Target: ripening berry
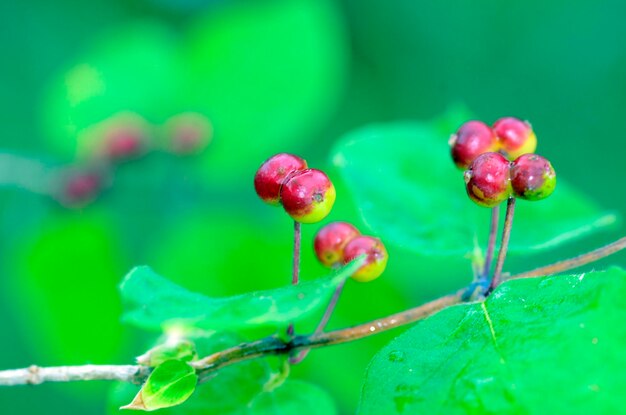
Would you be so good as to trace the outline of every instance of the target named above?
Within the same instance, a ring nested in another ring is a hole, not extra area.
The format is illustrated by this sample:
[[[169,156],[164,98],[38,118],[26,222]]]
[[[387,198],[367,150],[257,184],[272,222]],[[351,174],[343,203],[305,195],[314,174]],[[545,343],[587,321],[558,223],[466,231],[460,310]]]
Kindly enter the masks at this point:
[[[314,241],[314,249],[317,257],[321,263],[328,267],[344,263],[344,248],[348,242],[361,234],[352,224],[344,222],[332,222],[320,229],[316,235]]]
[[[513,117],[506,117],[498,120],[493,124],[493,129],[500,143],[501,150],[506,153],[509,159],[513,160],[523,154],[535,152],[537,144],[536,136],[529,123]]]
[[[61,193],[58,197],[63,204],[71,206],[82,206],[94,200],[103,187],[103,177],[99,174],[95,172],[81,171],[72,171],[64,175],[61,184]]]
[[[280,202],[280,189],[287,177],[291,174],[297,171],[306,169],[307,165],[306,161],[299,157],[288,153],[279,153],[269,158],[260,166],[255,175],[254,182],[255,189],[260,198],[265,202],[272,205],[278,205]]]
[[[466,190],[470,198],[479,205],[487,207],[492,207],[496,206],[511,196],[510,169],[510,163],[505,157],[498,153],[491,152],[481,155],[473,162],[465,173]]]
[[[88,134],[93,134],[91,139],[97,147],[96,152],[102,157],[111,161],[119,161],[131,159],[139,156],[145,153],[149,145],[150,126],[140,115],[130,112],[123,112],[114,115],[98,124],[88,131]]]
[[[360,282],[367,282],[377,278],[384,272],[388,259],[388,254],[383,244],[379,239],[369,236],[357,236],[349,242],[344,248],[345,264],[364,254],[367,255],[364,265],[352,275],[353,279]]]
[[[516,159],[513,163],[510,171],[512,190],[516,196],[527,200],[534,201],[544,199],[552,194],[556,185],[556,174],[551,164],[547,159],[535,154],[524,154]]]
[[[294,220],[304,223],[313,223],[318,222],[325,218],[330,212],[334,203],[336,195],[335,189],[331,181],[325,173],[316,169],[305,169],[294,173],[287,178],[280,191],[280,195],[283,206],[285,210]]]
[[[174,154],[185,155],[196,154],[202,151],[208,145],[212,138],[213,130],[212,125],[206,116],[202,114],[193,112],[186,112],[174,116],[167,120],[165,127],[166,148]]]
[[[451,153],[454,163],[461,169],[465,169],[480,155],[487,152],[493,152],[498,151],[499,147],[498,141],[492,129],[484,123],[480,121],[468,121],[461,126],[455,135],[450,138]]]

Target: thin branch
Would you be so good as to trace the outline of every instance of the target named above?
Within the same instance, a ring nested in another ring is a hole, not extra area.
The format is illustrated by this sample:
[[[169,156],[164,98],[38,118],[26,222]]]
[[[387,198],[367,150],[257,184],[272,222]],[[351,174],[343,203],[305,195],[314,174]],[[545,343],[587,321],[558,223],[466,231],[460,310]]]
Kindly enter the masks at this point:
[[[302,349],[323,347],[357,340],[421,320],[448,306],[461,303],[462,290],[454,294],[446,296],[417,307],[393,315],[356,326],[324,333],[316,333],[306,336],[300,335],[286,341],[276,336],[271,336],[257,341],[244,343],[213,354],[192,363],[203,379],[207,379],[207,375],[221,368],[239,362],[273,355],[290,354]],[[97,380],[111,380],[129,382],[140,384],[145,380],[151,371],[149,367],[134,365],[86,365],[42,368],[35,366],[22,369],[0,371],[0,386],[8,386],[54,382],[86,381]]]
[[[150,372],[150,368],[144,366],[132,365],[85,365],[81,366],[72,366],[44,367],[32,366],[22,369],[0,371],[0,386],[31,385],[35,385],[47,382],[64,382],[77,381],[110,380],[128,382],[139,384],[143,382]]]
[[[494,273],[490,285],[486,294],[487,295],[497,287],[500,282],[500,278],[504,264],[508,247],[513,220],[516,200],[514,197],[510,197],[507,202],[507,205],[503,230],[500,248]]]
[[[626,248],[626,237],[623,237],[609,244],[588,253],[584,254],[565,260],[529,271],[506,277],[505,280],[536,277],[551,275],[579,267],[606,257]]]
[[[486,278],[490,275],[492,261],[495,248],[498,228],[499,222],[499,216],[500,206],[497,206],[491,209],[491,220],[490,227],[489,236],[485,259],[484,268],[482,272],[482,277]]]
[[[345,285],[346,280],[343,280],[336,288],[322,318],[314,332],[314,334],[318,334],[323,332],[330,319]],[[301,362],[308,354],[311,349],[307,349],[301,350],[299,354],[289,359],[290,364],[297,364]]]

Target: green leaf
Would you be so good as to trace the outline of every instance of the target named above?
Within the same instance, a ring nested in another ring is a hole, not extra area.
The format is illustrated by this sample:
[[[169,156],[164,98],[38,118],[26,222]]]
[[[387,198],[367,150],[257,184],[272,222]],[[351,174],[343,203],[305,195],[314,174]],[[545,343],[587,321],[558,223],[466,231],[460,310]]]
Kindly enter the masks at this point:
[[[185,362],[177,360],[168,360],[155,368],[148,378],[146,382],[131,403],[119,409],[126,409],[151,411],[178,405],[187,400],[195,390],[198,379],[194,369]]]
[[[368,370],[362,394],[359,415],[416,413],[475,414],[499,414],[624,413],[623,392],[626,388],[624,341],[626,337],[626,271],[617,267],[604,272],[509,281],[500,286],[486,301],[450,307],[422,322],[390,343],[375,356]]]
[[[371,227],[373,232],[387,243],[392,243],[425,255],[457,255],[471,253],[477,240],[481,243],[487,239],[490,210],[476,205],[466,195],[462,173],[452,163],[447,142],[450,132],[445,133],[440,129],[441,122],[431,123],[408,122],[373,125],[351,133],[337,144],[333,152],[332,161],[351,190],[365,222]],[[577,239],[617,222],[616,214],[601,211],[595,204],[573,189],[560,176],[555,193],[549,198],[540,202],[519,201],[516,211],[509,252],[519,252],[551,248],[565,242]]]
[[[294,415],[314,413],[321,415],[336,415],[335,405],[330,395],[318,387],[307,382],[284,380],[284,373],[273,373],[269,363],[275,359],[257,359],[239,363],[235,365],[224,367],[196,387],[195,393],[182,405],[166,409],[159,413],[171,415],[259,415],[263,414]],[[193,339],[201,355],[207,355],[241,342],[242,338],[221,332],[212,336]],[[113,388],[110,398],[108,413],[112,415],[119,413],[118,409],[121,402],[126,402],[136,394],[136,386],[126,383],[119,383]]]
[[[335,275],[297,285],[223,298],[212,298],[196,293],[190,292],[153,272],[150,268],[144,266],[133,269],[124,279],[121,285],[121,293],[127,309],[123,316],[123,321],[145,329],[161,330],[176,327],[182,327],[208,330],[239,329],[263,326],[279,326],[296,321],[326,306],[336,287],[353,273],[362,263],[363,258],[359,258],[348,265]]]

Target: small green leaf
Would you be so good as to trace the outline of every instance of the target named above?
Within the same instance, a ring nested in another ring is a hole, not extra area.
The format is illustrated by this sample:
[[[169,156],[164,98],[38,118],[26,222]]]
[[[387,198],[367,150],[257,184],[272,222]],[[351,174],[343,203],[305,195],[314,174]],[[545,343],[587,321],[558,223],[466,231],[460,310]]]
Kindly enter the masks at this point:
[[[490,210],[476,205],[467,198],[462,173],[452,163],[447,139],[452,131],[442,132],[441,121],[430,123],[409,122],[374,125],[353,132],[338,143],[333,152],[332,161],[351,190],[364,220],[381,239],[425,255],[460,255],[472,253],[476,240],[483,241],[487,239]],[[550,248],[586,235],[617,222],[616,214],[601,211],[595,204],[569,186],[560,176],[555,193],[549,198],[540,202],[520,202],[516,210],[509,252],[520,252]]]
[[[296,321],[325,306],[338,285],[352,274],[361,265],[363,258],[358,258],[335,275],[297,285],[223,298],[212,298],[196,293],[190,292],[153,272],[149,267],[137,267],[126,276],[121,285],[122,297],[126,305],[123,321],[145,329],[159,330],[177,327],[211,330],[249,328],[263,326],[279,326]]]
[[[158,366],[168,360],[176,359],[185,362],[191,361],[197,357],[195,345],[192,341],[185,339],[181,339],[176,337],[172,337],[165,342],[152,348],[136,359],[138,364],[153,367]]]
[[[609,271],[567,276],[557,276],[511,281],[501,285],[486,301],[450,307],[422,322],[390,343],[373,358],[367,373],[361,400],[359,414],[507,414],[559,414],[563,413],[598,414],[624,413],[623,392],[626,388],[624,341],[626,337],[626,270],[612,267]]]
[[[175,360],[168,360],[160,365],[151,373],[146,382],[130,404],[122,407],[119,409],[127,409],[149,411],[179,405],[189,398],[195,390],[198,378],[193,368],[183,361]]]

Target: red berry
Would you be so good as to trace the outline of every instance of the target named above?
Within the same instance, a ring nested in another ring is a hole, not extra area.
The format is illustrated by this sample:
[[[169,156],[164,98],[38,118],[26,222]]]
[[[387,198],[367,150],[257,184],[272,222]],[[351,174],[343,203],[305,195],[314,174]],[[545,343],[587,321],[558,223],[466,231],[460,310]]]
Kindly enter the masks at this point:
[[[536,136],[532,129],[531,125],[527,122],[513,117],[506,117],[498,120],[493,124],[493,129],[500,142],[501,148],[508,156],[511,161],[523,154],[535,152],[537,144]]]
[[[465,173],[466,190],[470,198],[479,205],[487,207],[493,207],[510,197],[511,193],[510,174],[510,163],[505,157],[498,153],[486,153],[476,158]]]
[[[511,179],[512,189],[515,195],[523,199],[534,201],[544,199],[553,193],[556,185],[556,174],[551,164],[547,159],[535,154],[524,154],[516,159],[512,164],[511,171]]]
[[[480,155],[487,152],[494,152],[499,150],[499,144],[495,135],[490,127],[480,121],[468,121],[461,126],[455,135],[452,136],[450,141],[452,158],[456,165],[461,169],[465,169]]]
[[[351,224],[344,222],[332,222],[320,229],[316,235],[314,241],[314,249],[317,257],[325,266],[330,267],[344,263],[344,246],[354,238],[360,235],[360,232]]]
[[[388,259],[388,254],[383,244],[379,239],[369,236],[357,236],[349,242],[344,248],[345,264],[362,255],[367,255],[364,265],[352,275],[352,278],[360,282],[367,282],[378,278],[385,270]]]
[[[211,123],[203,114],[192,112],[185,112],[172,117],[165,123],[165,133],[167,141],[166,145],[169,150],[175,154],[184,155],[199,153],[208,145],[212,138],[213,130]]]
[[[114,161],[126,160],[140,156],[146,151],[148,146],[149,128],[148,124],[142,117],[137,114],[131,113],[119,113],[107,119],[95,126],[96,141],[99,141],[100,154],[105,158]]]
[[[255,189],[260,198],[268,204],[277,205],[280,203],[280,191],[281,187],[288,176],[293,173],[307,168],[306,161],[297,156],[286,153],[280,153],[271,157],[264,162],[257,171],[254,180]]]
[[[95,172],[75,171],[71,171],[63,176],[61,184],[61,193],[59,198],[62,203],[73,206],[81,206],[93,201],[102,188],[103,184],[103,177],[99,174]]]
[[[325,218],[330,212],[334,203],[336,195],[334,186],[326,174],[320,170],[314,169],[306,169],[294,173],[287,178],[280,191],[281,198],[284,209],[294,220],[304,223],[313,223],[318,222]]]

